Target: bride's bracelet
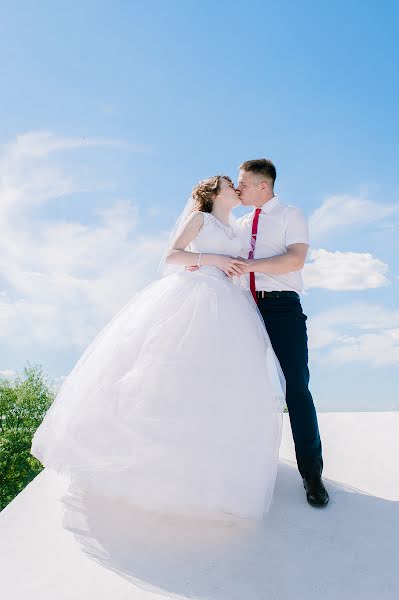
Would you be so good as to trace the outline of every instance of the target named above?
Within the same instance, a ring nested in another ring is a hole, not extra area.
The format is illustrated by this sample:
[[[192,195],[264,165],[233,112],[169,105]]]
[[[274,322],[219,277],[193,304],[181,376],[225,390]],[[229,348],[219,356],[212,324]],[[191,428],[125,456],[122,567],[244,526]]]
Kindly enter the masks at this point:
[[[197,266],[200,267],[200,263],[202,254],[201,252],[199,255],[199,257],[198,261]]]

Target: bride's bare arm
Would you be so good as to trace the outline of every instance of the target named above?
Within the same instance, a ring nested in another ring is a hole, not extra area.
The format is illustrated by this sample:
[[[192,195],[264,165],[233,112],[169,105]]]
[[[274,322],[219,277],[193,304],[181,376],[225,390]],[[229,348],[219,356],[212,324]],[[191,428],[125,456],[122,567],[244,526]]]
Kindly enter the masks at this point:
[[[181,232],[177,238],[173,241],[166,257],[166,262],[169,264],[174,264],[187,266],[197,263],[200,255],[197,253],[186,251],[185,249],[193,239],[197,236],[203,225],[204,221],[204,215],[200,212],[195,212],[187,220],[183,230]],[[203,254],[201,259],[202,264],[207,264],[206,261],[207,255]]]
[[[199,211],[192,214],[187,220],[184,228],[176,239],[172,243],[166,258],[166,263],[185,266],[189,266],[197,264],[199,259],[199,254],[184,250],[198,234],[204,223],[204,217],[203,212]],[[240,266],[245,264],[242,260],[232,257],[224,255],[207,253],[201,253],[201,265],[214,266],[220,268],[227,274],[241,274]]]

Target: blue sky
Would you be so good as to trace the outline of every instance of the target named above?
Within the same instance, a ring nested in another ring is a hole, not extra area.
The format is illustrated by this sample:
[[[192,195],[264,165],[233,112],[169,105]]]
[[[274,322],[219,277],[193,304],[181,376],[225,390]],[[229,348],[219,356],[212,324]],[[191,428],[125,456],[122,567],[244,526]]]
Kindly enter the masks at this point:
[[[276,189],[283,201],[302,207],[310,222],[312,246],[305,272],[304,312],[308,315],[312,390],[319,410],[398,410],[396,391],[399,361],[398,254],[399,205],[396,187],[398,156],[398,43],[395,28],[399,11],[395,2],[291,1],[279,2],[176,1],[32,3],[3,6],[0,33],[2,92],[0,100],[1,185],[0,190],[0,306],[1,332],[0,369],[5,375],[21,369],[26,362],[41,363],[51,377],[62,378],[68,373],[91,338],[134,293],[152,280],[165,237],[195,183],[204,177],[223,172],[235,178],[240,161],[263,156],[272,158],[278,169]]]

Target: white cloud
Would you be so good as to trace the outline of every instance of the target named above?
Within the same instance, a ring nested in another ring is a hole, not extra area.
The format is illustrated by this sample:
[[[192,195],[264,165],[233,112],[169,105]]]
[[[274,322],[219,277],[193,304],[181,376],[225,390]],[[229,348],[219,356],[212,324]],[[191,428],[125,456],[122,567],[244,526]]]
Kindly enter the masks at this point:
[[[12,379],[17,375],[16,371],[10,370],[11,369],[0,370],[0,377],[2,377],[8,379]]]
[[[383,219],[399,212],[399,204],[387,204],[379,203],[360,197],[347,194],[330,196],[326,199],[319,208],[314,211],[309,220],[309,226],[312,239],[317,239],[336,230],[355,225],[370,223]]]
[[[399,366],[399,309],[388,309],[381,306],[364,303],[360,304],[352,304],[320,313],[308,320],[309,344],[313,359],[324,364],[344,364],[352,362],[361,362],[375,367],[384,366]]]
[[[71,194],[81,190],[81,184],[65,174],[62,163],[49,159],[54,150],[72,150],[83,145],[79,140],[66,139],[43,133],[31,133],[21,136],[6,146],[0,160],[5,175],[0,182],[0,223],[2,220],[2,235],[0,239],[0,270],[3,289],[0,294],[0,336],[10,346],[28,349],[39,345],[50,348],[77,346],[82,348],[94,334],[133,293],[145,285],[154,273],[165,241],[164,235],[141,236],[139,232],[139,215],[137,207],[128,199],[114,200],[107,209],[97,210],[91,225],[63,219],[49,220],[38,216],[33,208],[38,205],[48,203],[66,193]],[[119,141],[92,141],[88,145],[117,145]],[[91,182],[84,181],[85,188],[90,190]]]
[[[388,285],[390,283],[386,276],[389,267],[383,262],[368,253],[342,252],[330,252],[324,249],[310,250],[309,257],[310,262],[306,263],[304,270],[304,282],[305,288],[323,288],[337,291],[348,290],[363,290],[371,288],[376,288]]]
[[[11,218],[16,218],[23,215],[22,210],[26,208],[39,206],[54,198],[59,197],[79,191],[85,191],[87,184],[78,182],[76,176],[67,173],[65,167],[49,160],[53,155],[63,151],[97,147],[127,147],[130,151],[141,152],[147,152],[150,148],[144,145],[128,143],[120,140],[114,140],[82,138],[66,138],[56,136],[50,132],[29,132],[18,136],[11,142],[2,146],[2,153],[0,157],[0,171],[2,175],[0,182],[0,224]]]
[[[57,136],[48,131],[35,131],[17,135],[14,140],[8,143],[3,146],[3,155],[2,160],[14,165],[21,160],[42,158],[57,151],[68,150],[81,148],[111,146],[118,147],[124,147],[137,152],[145,152],[149,151],[149,146],[145,144],[130,143],[124,140],[115,139],[93,138],[89,138],[84,136],[76,138],[69,138]]]

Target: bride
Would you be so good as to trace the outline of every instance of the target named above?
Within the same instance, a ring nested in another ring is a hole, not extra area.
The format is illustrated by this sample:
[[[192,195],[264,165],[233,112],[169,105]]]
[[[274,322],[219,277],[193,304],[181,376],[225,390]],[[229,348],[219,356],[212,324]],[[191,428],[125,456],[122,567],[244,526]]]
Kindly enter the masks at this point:
[[[229,176],[216,176],[200,182],[193,189],[192,195],[174,229],[163,262],[162,276],[133,296],[90,343],[66,379],[33,438],[31,452],[44,466],[71,477],[100,494],[120,498],[141,509],[216,519],[260,519],[269,510],[276,478],[284,402],[285,382],[260,314],[249,290],[240,285],[240,255],[247,251],[230,211],[241,202]],[[191,271],[185,267],[199,264],[199,269]]]

